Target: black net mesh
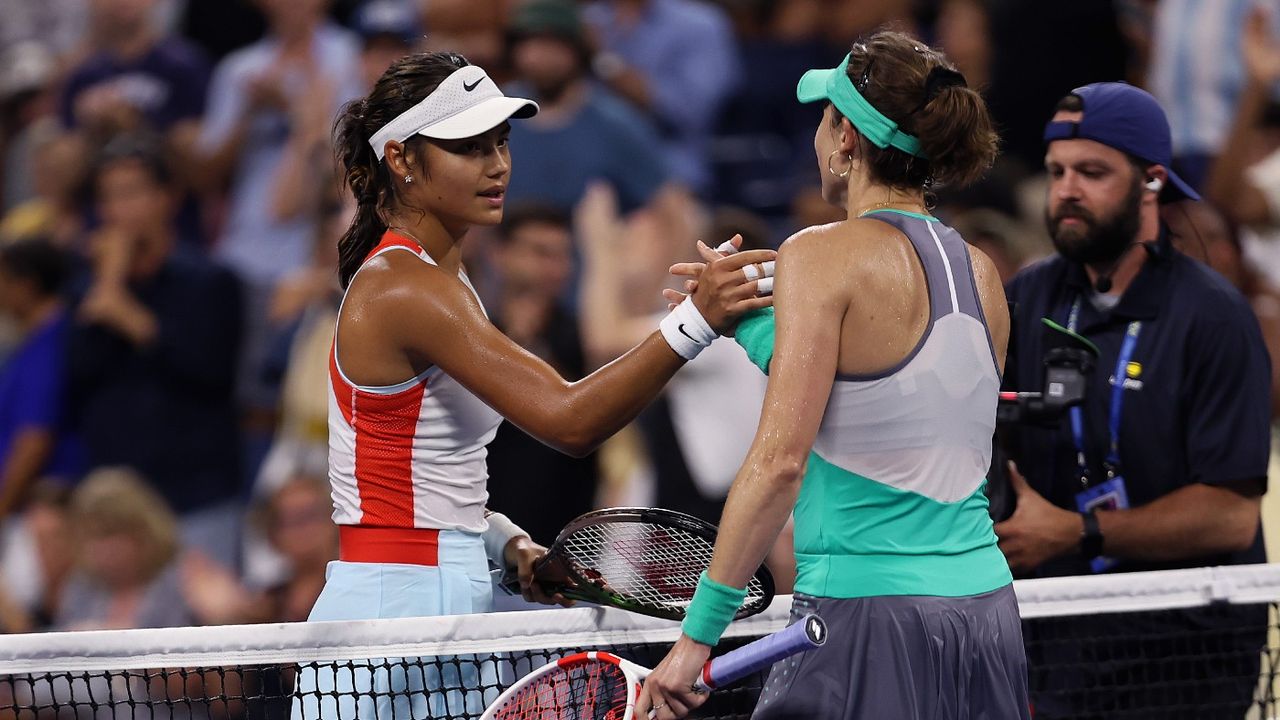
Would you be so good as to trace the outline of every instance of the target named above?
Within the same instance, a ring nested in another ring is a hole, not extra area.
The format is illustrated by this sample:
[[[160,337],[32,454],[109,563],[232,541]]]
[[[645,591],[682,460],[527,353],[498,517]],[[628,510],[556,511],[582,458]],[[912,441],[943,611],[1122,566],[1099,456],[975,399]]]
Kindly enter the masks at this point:
[[[497,654],[255,666],[204,668],[160,668],[143,670],[51,673],[0,677],[0,720],[101,720],[105,719],[186,720],[256,718],[374,718],[386,720],[479,718],[486,706],[518,678],[549,661],[586,649],[605,649],[650,668],[665,656],[670,644],[642,643],[550,649]],[[715,693],[694,718],[749,718],[764,679],[762,673]],[[740,646],[753,638],[725,640],[723,650]]]
[[[1035,719],[1072,718],[1106,720],[1234,719],[1247,717],[1267,720],[1276,716],[1276,663],[1280,658],[1276,634],[1275,605],[1221,605],[1185,609],[1041,618],[1023,622]]]

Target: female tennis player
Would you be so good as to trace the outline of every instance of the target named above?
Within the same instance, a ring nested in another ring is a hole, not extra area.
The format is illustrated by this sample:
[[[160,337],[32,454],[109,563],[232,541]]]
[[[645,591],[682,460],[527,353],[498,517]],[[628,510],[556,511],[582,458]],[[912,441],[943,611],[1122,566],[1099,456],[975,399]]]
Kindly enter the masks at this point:
[[[691,603],[680,640],[647,681],[636,714],[664,720],[682,717],[704,701],[690,685],[737,608],[744,586],[794,509],[797,571],[793,617],[818,612],[831,629],[825,646],[775,666],[762,693],[754,718],[1029,718],[1026,667],[1011,573],[999,549],[983,492],[1010,320],[993,262],[928,213],[924,195],[932,182],[962,185],[980,176],[996,155],[997,139],[982,99],[939,53],[901,33],[881,32],[854,47],[838,68],[806,72],[797,89],[800,101],[828,103],[814,139],[825,199],[848,210],[848,220],[801,231],[783,244],[776,269],[775,312],[749,316],[735,330],[740,343],[770,375],[761,425],[727,500],[713,560]]]
[[[706,287],[671,312],[650,337],[622,357],[579,382],[567,383],[551,367],[502,334],[489,320],[463,268],[460,243],[471,226],[499,224],[511,166],[507,119],[532,116],[538,109],[533,101],[505,97],[485,72],[454,53],[412,54],[391,65],[367,97],[348,105],[337,120],[335,137],[346,180],[357,200],[357,215],[339,243],[339,275],[345,290],[330,359],[330,471],[335,521],[340,527],[340,560],[332,563],[309,620],[345,620],[486,612],[491,606],[490,560],[501,567],[518,567],[525,598],[550,603],[531,571],[545,551],[503,516],[486,512],[486,447],[504,417],[547,444],[572,454],[585,454],[635,417],[679,368],[745,311],[770,305],[770,298],[756,296],[757,278],[776,253],[755,251],[720,259],[704,245],[703,253],[712,259]],[[308,718],[322,712],[322,696],[337,694],[340,717],[428,717],[460,703],[432,689],[478,687],[483,678],[426,674],[386,669],[353,673],[322,667],[303,673],[301,713]],[[467,703],[482,699],[470,692]]]

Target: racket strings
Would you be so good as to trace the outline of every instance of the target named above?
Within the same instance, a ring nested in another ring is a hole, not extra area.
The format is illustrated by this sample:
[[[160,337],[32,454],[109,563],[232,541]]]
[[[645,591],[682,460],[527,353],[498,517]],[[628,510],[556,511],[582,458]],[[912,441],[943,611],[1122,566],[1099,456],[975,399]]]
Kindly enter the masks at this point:
[[[700,535],[677,528],[642,522],[592,524],[581,528],[564,540],[562,551],[581,575],[598,578],[610,590],[637,602],[656,607],[687,607],[691,600],[701,573],[709,566],[714,549],[713,544]],[[757,576],[748,583],[748,594],[743,606],[749,607],[766,599],[765,589]]]
[[[494,720],[622,720],[625,714],[630,690],[626,676],[616,664],[604,661],[586,661],[564,667],[540,676],[507,700],[493,715]]]

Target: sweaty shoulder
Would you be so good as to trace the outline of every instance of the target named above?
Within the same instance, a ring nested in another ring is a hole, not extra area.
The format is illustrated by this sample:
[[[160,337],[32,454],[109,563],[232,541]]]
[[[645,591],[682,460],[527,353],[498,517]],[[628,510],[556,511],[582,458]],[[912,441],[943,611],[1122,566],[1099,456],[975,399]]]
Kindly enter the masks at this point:
[[[836,253],[843,257],[850,257],[853,251],[863,245],[870,243],[887,232],[892,233],[897,231],[891,227],[877,221],[865,219],[855,219],[807,227],[797,232],[785,241],[780,249],[780,253],[787,252],[794,254]]]
[[[994,298],[999,298],[1003,304],[1004,289],[995,264],[987,254],[975,246],[966,244],[971,263],[976,288],[985,303]]]
[[[828,274],[843,274],[848,269],[848,261],[855,246],[854,233],[847,228],[848,223],[837,223],[804,228],[790,237],[780,246],[778,260],[779,272],[788,267],[800,268],[808,281]]]
[[[347,304],[371,310],[388,317],[394,317],[404,320],[435,315],[457,315],[474,303],[474,299],[464,285],[437,266],[424,261],[414,253],[406,250],[390,250],[369,260],[354,277],[348,290]]]

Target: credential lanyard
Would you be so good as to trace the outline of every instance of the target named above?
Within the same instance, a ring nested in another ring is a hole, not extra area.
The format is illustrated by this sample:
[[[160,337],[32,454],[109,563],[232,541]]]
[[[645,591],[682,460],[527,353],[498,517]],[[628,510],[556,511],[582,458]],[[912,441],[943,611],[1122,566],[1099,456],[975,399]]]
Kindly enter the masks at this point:
[[[1128,325],[1115,366],[1109,412],[1109,423],[1110,442],[1104,464],[1109,480],[1117,475],[1121,466],[1119,450],[1119,435],[1128,365],[1131,360],[1141,329],[1141,322],[1135,320]],[[1085,452],[1083,410],[1077,405],[1070,408],[1070,422],[1077,455],[1078,470],[1081,482],[1087,489],[1089,483],[1089,472]],[[1073,303],[1068,317],[1067,328],[1073,332],[1077,331],[1081,300],[1078,295]]]

